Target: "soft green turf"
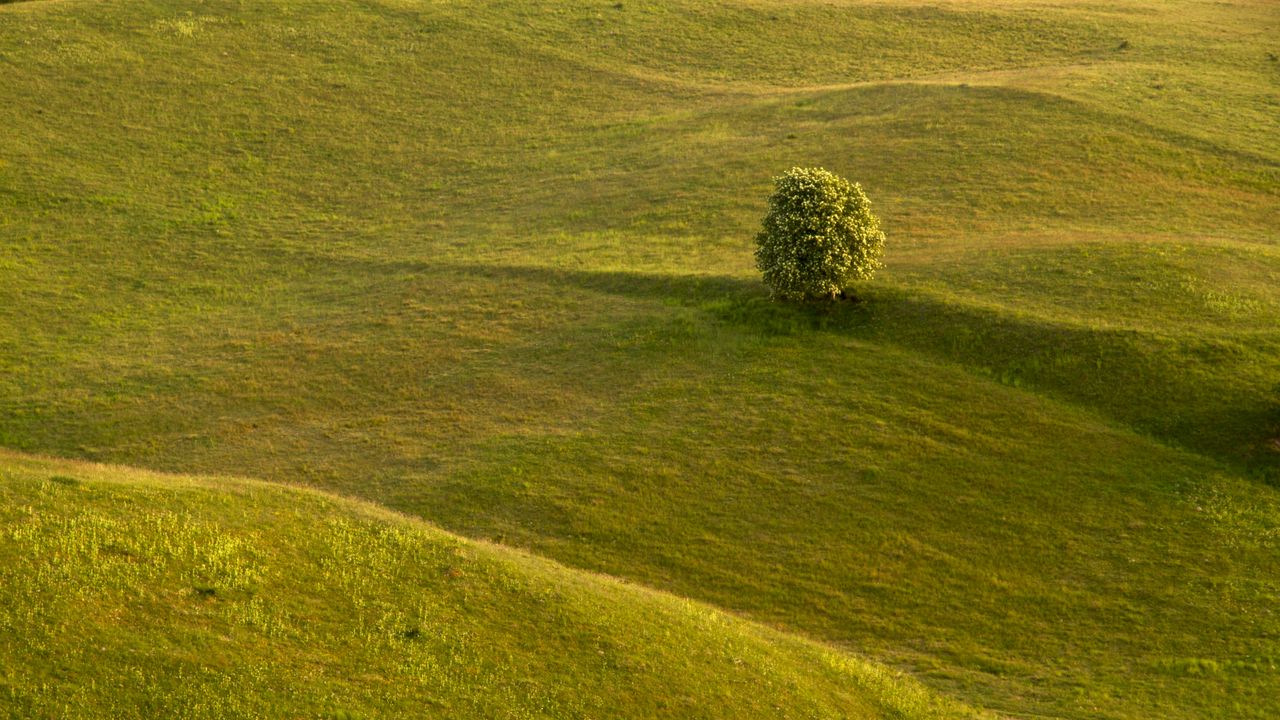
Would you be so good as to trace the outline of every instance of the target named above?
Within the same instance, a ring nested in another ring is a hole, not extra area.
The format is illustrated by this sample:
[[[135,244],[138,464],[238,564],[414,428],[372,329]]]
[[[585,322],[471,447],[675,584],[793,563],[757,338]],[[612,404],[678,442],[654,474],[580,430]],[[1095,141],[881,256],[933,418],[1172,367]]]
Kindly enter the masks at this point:
[[[1040,3],[975,0],[935,5],[781,2],[422,3],[385,1],[364,4],[22,2],[0,10],[0,127],[0,446],[186,471],[244,474],[315,485],[377,501],[446,526],[701,599],[888,661],[957,698],[1002,712],[1073,717],[1269,717],[1280,712],[1276,478],[1280,471],[1280,136],[1275,8],[1265,2]],[[889,234],[888,269],[861,291],[866,303],[825,312],[770,305],[751,267],[750,250],[772,174],[793,164],[821,164],[864,183]]]
[[[939,699],[904,677],[850,655],[791,638],[695,603],[630,586],[494,546],[467,541],[363,503],[256,482],[148,474],[121,468],[42,460],[4,454],[0,464],[0,715],[27,718],[419,717],[424,718],[942,718],[978,716],[954,702]]]

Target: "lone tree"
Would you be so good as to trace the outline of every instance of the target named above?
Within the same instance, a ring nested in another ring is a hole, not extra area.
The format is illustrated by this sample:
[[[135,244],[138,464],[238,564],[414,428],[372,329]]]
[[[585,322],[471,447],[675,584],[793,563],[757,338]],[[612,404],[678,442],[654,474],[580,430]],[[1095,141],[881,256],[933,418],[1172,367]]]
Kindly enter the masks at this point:
[[[795,167],[774,179],[775,189],[769,200],[769,210],[757,239],[756,263],[775,298],[795,300],[832,299],[845,296],[846,289],[853,281],[869,279],[880,268],[885,238],[877,219],[870,211],[870,202],[860,186],[821,168]]]

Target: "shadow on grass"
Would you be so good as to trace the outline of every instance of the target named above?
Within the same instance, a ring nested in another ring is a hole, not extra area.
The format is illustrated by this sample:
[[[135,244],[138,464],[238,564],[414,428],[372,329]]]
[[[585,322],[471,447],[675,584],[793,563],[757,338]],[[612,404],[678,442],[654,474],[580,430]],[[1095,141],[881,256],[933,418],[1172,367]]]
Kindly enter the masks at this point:
[[[577,270],[520,266],[451,266],[455,270],[511,284],[529,283],[559,286],[695,308],[712,320],[765,337],[793,337],[798,342],[815,333],[836,333],[916,351],[935,360],[960,365],[970,371],[1006,385],[1032,390],[1092,409],[1164,442],[1215,457],[1258,479],[1280,487],[1280,455],[1274,444],[1280,432],[1280,395],[1274,386],[1280,371],[1280,336],[1239,339],[1164,336],[1127,329],[1093,328],[1022,315],[1010,310],[966,305],[884,284],[870,284],[855,301],[788,303],[771,301],[760,281],[730,277]]]

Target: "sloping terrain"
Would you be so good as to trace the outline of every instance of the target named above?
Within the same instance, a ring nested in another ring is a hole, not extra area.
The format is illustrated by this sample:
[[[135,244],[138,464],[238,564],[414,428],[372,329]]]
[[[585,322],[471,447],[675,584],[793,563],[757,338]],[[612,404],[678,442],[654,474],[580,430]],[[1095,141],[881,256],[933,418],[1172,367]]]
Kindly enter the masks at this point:
[[[0,638],[0,712],[11,718],[434,717],[443,718],[634,717],[922,718],[975,716],[963,707],[934,698],[910,681],[860,660],[735,619],[704,606],[629,586],[490,545],[473,543],[362,503],[252,481],[153,475],[123,468],[43,460],[5,454],[0,459]]]
[[[1280,18],[1270,2],[938,2],[595,2],[134,3],[24,2],[0,8],[0,71],[0,446],[178,472],[243,475],[340,491],[478,537],[690,597],[883,661],[968,704],[1018,716],[1133,718],[1270,717],[1280,712],[1277,528],[1280,524],[1280,60]],[[821,310],[770,304],[750,261],[770,176],[793,165],[822,165],[864,184],[889,236],[886,271],[858,291],[863,302]]]

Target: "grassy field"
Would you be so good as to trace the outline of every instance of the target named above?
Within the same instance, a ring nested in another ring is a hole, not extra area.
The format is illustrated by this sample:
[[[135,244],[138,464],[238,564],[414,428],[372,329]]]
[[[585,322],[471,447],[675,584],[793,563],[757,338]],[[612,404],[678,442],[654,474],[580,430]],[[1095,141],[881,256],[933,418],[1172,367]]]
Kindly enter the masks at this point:
[[[703,605],[626,585],[495,546],[468,541],[367,504],[258,482],[150,474],[118,468],[4,455],[0,513],[0,632],[22,641],[0,644],[0,712],[22,718],[287,717],[357,718],[380,717],[518,718],[546,717],[729,718],[931,718],[980,716],[955,703],[934,697],[908,679],[850,656],[727,616]]]
[[[17,451],[313,486],[384,506],[458,532],[684,596],[888,665],[961,702],[1018,718],[1268,718],[1280,707],[1280,155],[1280,15],[1270,2],[953,0],[924,7],[894,2],[409,2],[34,2],[0,7],[0,445]],[[771,176],[793,165],[822,165],[865,185],[888,235],[887,267],[854,304],[809,309],[770,304],[750,258]],[[241,492],[201,481],[199,497],[249,522],[265,502],[301,527],[306,513],[353,513],[292,490]],[[821,708],[841,678],[786,649],[800,704]],[[7,514],[59,489],[30,480],[5,489]],[[171,504],[154,477],[131,498]],[[554,717],[591,713],[568,705],[525,710]],[[13,459],[3,465],[18,480],[38,472]],[[623,692],[615,676],[583,698]],[[49,506],[73,513],[72,494]]]

